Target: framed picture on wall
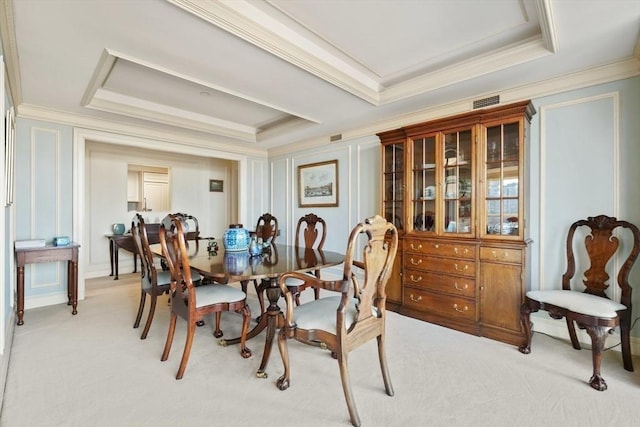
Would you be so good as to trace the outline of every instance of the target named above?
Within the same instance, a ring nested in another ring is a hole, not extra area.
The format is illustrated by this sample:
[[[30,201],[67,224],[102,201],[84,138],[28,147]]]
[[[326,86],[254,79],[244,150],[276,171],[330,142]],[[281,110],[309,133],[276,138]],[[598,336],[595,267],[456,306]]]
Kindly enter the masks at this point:
[[[209,191],[212,192],[223,192],[223,180],[219,180],[211,179],[209,183],[210,184]]]
[[[299,207],[338,207],[338,160],[328,161],[315,163],[298,166],[298,193]]]

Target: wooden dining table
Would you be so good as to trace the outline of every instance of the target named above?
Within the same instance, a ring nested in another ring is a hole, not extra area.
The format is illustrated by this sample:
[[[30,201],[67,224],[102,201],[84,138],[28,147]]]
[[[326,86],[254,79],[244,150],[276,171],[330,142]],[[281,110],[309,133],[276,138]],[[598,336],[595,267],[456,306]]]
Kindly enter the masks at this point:
[[[341,264],[344,260],[344,255],[336,252],[305,248],[275,243],[270,245],[260,256],[251,257],[247,251],[235,252],[225,252],[223,248],[219,249],[216,254],[210,254],[204,246],[189,249],[190,254],[189,258],[190,266],[204,276],[220,283],[243,282],[245,289],[248,282],[255,280],[260,281],[258,291],[265,291],[270,304],[258,318],[258,322],[247,334],[247,339],[251,339],[267,329],[264,349],[261,364],[256,374],[258,378],[267,378],[266,368],[268,363],[276,330],[284,324],[283,314],[278,304],[281,294],[277,281],[280,275],[289,272],[305,272],[329,267]],[[240,343],[240,337],[220,340],[221,346]],[[152,251],[163,258],[161,246],[157,244],[151,246]]]

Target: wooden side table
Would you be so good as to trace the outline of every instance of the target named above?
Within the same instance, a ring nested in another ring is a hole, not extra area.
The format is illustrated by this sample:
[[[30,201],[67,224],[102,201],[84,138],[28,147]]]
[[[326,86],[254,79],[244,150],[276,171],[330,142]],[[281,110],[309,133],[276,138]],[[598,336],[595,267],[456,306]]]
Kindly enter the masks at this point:
[[[72,315],[77,314],[78,283],[78,254],[80,245],[74,242],[67,246],[57,246],[47,245],[43,247],[29,248],[15,248],[17,276],[17,325],[23,325],[24,307],[24,265],[32,263],[39,263],[67,261],[67,281],[68,305],[72,305]]]

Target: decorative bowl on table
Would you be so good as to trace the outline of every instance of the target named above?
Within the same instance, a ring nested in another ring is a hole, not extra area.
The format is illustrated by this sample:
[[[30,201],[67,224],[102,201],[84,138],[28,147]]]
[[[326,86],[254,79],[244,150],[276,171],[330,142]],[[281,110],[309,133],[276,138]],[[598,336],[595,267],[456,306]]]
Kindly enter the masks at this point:
[[[112,225],[112,230],[114,235],[121,235],[125,233],[126,229],[125,225],[122,223],[116,223]]]

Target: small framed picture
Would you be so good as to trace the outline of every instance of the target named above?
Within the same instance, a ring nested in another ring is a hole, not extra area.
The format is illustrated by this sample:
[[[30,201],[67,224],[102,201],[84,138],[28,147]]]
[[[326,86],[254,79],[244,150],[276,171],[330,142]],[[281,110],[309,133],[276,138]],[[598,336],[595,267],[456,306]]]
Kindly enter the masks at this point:
[[[211,179],[209,183],[209,191],[212,192],[223,192],[223,180],[219,180]]]
[[[338,206],[338,160],[328,161],[298,166],[298,185],[299,207],[334,207]]]

